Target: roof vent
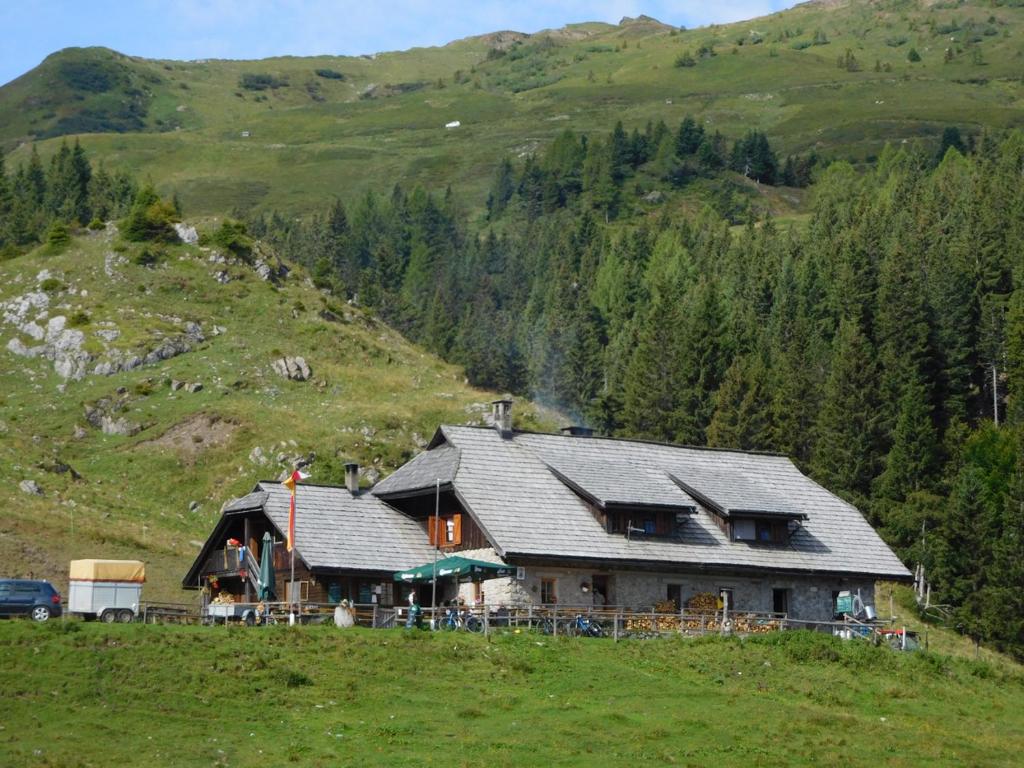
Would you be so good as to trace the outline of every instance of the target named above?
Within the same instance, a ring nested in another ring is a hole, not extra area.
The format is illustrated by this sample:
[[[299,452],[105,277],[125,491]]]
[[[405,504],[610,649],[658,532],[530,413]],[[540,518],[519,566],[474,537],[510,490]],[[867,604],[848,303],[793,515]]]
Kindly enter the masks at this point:
[[[347,489],[352,495],[356,495],[359,490],[359,464],[354,462],[344,464],[345,474],[345,484]]]
[[[569,425],[571,426],[562,427],[560,431],[565,436],[588,437],[592,437],[594,434],[594,429],[588,427],[577,425]]]
[[[492,416],[495,427],[504,438],[508,438],[512,436],[512,400],[507,399],[497,400],[492,402]]]

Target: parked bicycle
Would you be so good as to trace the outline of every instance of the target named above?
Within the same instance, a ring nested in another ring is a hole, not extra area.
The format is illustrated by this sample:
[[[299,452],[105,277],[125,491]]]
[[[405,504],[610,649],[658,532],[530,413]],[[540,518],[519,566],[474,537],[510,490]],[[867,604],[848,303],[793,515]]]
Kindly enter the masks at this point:
[[[462,630],[473,632],[480,632],[483,628],[483,623],[478,617],[464,610],[460,610],[453,608],[447,608],[445,612],[444,616],[439,619],[438,629],[449,631]]]
[[[559,618],[558,633],[572,636],[600,637],[604,635],[604,630],[600,623],[581,614],[577,614],[575,618],[563,624]],[[555,619],[548,617],[544,617],[539,620],[537,627],[542,634],[551,635],[555,633]]]
[[[577,636],[600,637],[604,635],[604,630],[600,623],[588,617],[585,617],[581,614],[577,614],[573,620],[566,626],[566,632],[571,636]]]

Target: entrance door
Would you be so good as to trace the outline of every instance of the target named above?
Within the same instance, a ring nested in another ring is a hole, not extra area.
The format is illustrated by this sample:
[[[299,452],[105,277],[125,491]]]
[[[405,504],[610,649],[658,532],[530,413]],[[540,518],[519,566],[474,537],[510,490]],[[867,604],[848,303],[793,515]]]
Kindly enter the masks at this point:
[[[597,606],[613,605],[613,601],[610,592],[610,580],[608,575],[602,575],[598,574],[591,577],[591,581],[593,593],[593,604]]]
[[[667,600],[674,602],[676,610],[682,610],[682,585],[678,584],[667,584]]]
[[[788,589],[777,588],[773,590],[773,612],[779,614],[788,614]]]

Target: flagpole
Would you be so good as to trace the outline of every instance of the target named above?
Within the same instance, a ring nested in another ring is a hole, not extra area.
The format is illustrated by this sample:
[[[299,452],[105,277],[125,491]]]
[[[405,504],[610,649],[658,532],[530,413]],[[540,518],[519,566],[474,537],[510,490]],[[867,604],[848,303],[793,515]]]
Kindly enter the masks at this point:
[[[435,505],[434,530],[435,546],[435,550],[432,571],[432,590],[431,613],[431,625],[434,630],[438,629],[436,610],[437,582],[437,564],[440,540],[439,515],[439,503],[440,481],[437,477],[436,482]]]
[[[295,547],[294,534],[291,541],[290,562],[290,572],[289,607],[290,625],[294,625],[295,621],[295,613],[294,609],[295,601]],[[298,483],[296,482],[292,491],[293,496],[294,514],[297,518],[297,493]]]

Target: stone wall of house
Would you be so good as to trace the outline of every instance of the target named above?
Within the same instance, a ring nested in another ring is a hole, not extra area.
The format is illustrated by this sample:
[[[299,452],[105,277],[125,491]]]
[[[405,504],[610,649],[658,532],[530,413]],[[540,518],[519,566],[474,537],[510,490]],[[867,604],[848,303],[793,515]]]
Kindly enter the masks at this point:
[[[844,590],[859,592],[865,604],[874,604],[874,581],[828,577],[786,577],[712,576],[691,574],[626,571],[598,571],[557,567],[527,566],[522,581],[513,577],[487,580],[482,583],[483,600],[490,605],[524,606],[541,604],[542,579],[553,579],[557,606],[564,607],[595,605],[595,599],[592,587],[595,575],[608,577],[607,604],[638,610],[652,609],[654,603],[667,600],[672,586],[678,585],[683,604],[697,593],[708,592],[718,595],[724,589],[732,589],[734,611],[772,612],[774,589],[787,589],[788,617],[805,621],[829,621],[833,614],[833,593]],[[471,603],[475,595],[473,584],[464,584],[459,587],[459,596]],[[492,551],[489,557],[482,556],[478,559],[496,560]]]

